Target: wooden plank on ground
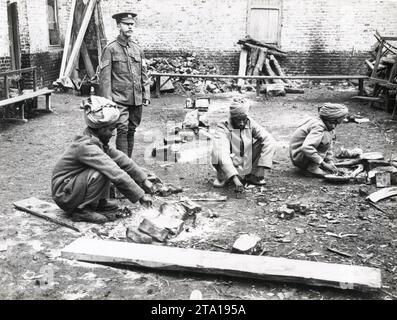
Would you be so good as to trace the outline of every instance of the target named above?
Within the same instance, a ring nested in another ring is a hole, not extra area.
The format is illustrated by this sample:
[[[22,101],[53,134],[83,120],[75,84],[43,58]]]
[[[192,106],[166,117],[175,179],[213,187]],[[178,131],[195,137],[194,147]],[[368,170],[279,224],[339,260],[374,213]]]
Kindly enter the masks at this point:
[[[369,200],[375,203],[386,198],[394,196],[397,196],[397,187],[390,187],[388,188],[384,188],[380,190],[373,193],[366,198],[369,199]]]
[[[67,219],[63,210],[59,208],[56,204],[43,201],[34,197],[25,199],[14,202],[14,206],[18,209],[29,213],[44,219],[55,223],[71,229],[75,231],[80,232],[80,230],[71,223]]]
[[[214,274],[275,281],[295,282],[320,286],[326,286],[347,289],[372,290],[381,288],[381,274],[380,269],[360,266],[337,264],[280,258],[247,255],[171,247],[130,243],[124,242],[79,238],[62,250],[62,257],[66,258],[99,263],[113,263],[165,270],[189,271],[197,273]]]

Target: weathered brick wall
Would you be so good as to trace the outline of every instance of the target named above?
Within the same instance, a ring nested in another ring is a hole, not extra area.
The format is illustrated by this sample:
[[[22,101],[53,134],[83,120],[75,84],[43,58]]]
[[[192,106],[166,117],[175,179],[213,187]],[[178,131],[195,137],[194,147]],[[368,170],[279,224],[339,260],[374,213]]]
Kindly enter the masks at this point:
[[[288,57],[281,62],[288,73],[297,74],[344,74],[363,72],[363,59],[368,56],[368,50],[375,41],[373,35],[376,30],[385,35],[397,35],[397,0],[282,0],[282,11],[281,48],[288,52]],[[136,37],[145,49],[148,56],[168,55],[174,51],[195,51],[216,63],[220,61],[221,70],[237,74],[239,45],[235,45],[238,39],[244,37],[246,32],[248,0],[191,0],[187,1],[177,0],[162,1],[158,0],[129,0],[123,1],[101,0],[107,37],[112,40],[118,33],[115,22],[110,16],[116,12],[130,10],[139,13],[136,33]],[[230,65],[226,66],[223,59],[227,56],[232,61]],[[220,60],[219,52],[224,52]]]
[[[397,1],[393,0],[298,0],[284,0],[282,14],[281,48],[288,52],[288,57],[282,64],[289,73],[324,74],[352,74],[366,70],[363,61],[369,57],[368,51],[371,45],[377,41],[373,35],[377,29],[382,35],[397,35]]]
[[[9,42],[8,29],[8,25],[7,20],[8,22],[7,11],[7,1],[5,0],[0,0],[0,57],[6,57],[10,55],[9,50]]]
[[[115,21],[111,18],[112,14],[122,11],[133,11],[138,13],[136,33],[136,39],[144,47],[147,57],[165,56],[180,52],[196,52],[201,58],[218,65],[222,73],[237,73],[240,46],[236,44],[237,40],[245,35],[246,21],[247,1],[243,0],[191,0],[187,1],[175,0],[160,1],[156,0],[147,0],[143,1],[133,0],[128,0],[124,2],[107,0],[101,0],[107,38],[110,40],[115,38],[118,34]]]

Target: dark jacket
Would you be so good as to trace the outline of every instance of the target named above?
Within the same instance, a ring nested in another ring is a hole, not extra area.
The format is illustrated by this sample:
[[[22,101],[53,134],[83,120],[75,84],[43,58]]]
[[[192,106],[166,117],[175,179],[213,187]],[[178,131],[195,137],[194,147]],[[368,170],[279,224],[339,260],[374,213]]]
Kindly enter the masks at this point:
[[[127,41],[123,36],[119,35],[116,40],[108,44],[103,51],[100,64],[99,79],[99,95],[119,103],[130,105],[142,105],[143,99],[150,100],[150,81],[147,72],[147,68],[143,50],[133,41]]]
[[[53,171],[51,187],[52,187],[52,195],[55,202],[57,202],[58,194],[65,192],[64,188],[66,183],[71,186],[70,193],[79,193],[86,189],[86,186],[80,185],[74,183],[77,175],[90,168],[97,170],[111,181],[121,193],[125,195],[131,202],[136,202],[143,196],[145,192],[139,185],[146,180],[147,176],[135,162],[128,157],[122,152],[105,145],[88,128],[84,133],[84,135],[76,136],[72,144],[66,150],[56,165]],[[80,204],[69,204],[68,207],[76,207]]]

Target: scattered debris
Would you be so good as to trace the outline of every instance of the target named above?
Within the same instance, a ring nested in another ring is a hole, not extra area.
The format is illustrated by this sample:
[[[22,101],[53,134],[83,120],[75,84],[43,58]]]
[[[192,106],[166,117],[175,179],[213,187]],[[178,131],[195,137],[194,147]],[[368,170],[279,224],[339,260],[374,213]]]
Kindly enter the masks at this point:
[[[294,216],[295,211],[292,209],[287,208],[287,205],[284,205],[277,209],[277,215],[279,219],[291,220]]]
[[[327,247],[327,250],[340,255],[343,256],[351,258],[352,256],[352,255],[348,253],[342,252],[334,248]]]
[[[241,253],[252,253],[260,239],[261,238],[256,235],[243,234],[234,242],[233,246],[233,250],[234,250]]]
[[[388,187],[390,188],[385,188],[373,193],[366,198],[375,203],[381,200],[385,199],[389,197],[392,197],[397,195],[397,187]]]
[[[131,241],[137,243],[145,244],[149,244],[153,242],[153,238],[150,236],[146,234],[141,232],[135,227],[128,227],[126,233],[126,237],[128,241]]]
[[[161,242],[164,242],[167,238],[169,234],[169,230],[163,227],[160,227],[153,223],[151,220],[144,218],[142,222],[140,224],[138,228],[139,230],[157,240]]]
[[[0,252],[7,251],[8,245],[6,242],[0,242]]]
[[[347,149],[343,147],[341,147],[340,151],[336,155],[337,158],[356,158],[363,154],[363,150],[361,148]]]

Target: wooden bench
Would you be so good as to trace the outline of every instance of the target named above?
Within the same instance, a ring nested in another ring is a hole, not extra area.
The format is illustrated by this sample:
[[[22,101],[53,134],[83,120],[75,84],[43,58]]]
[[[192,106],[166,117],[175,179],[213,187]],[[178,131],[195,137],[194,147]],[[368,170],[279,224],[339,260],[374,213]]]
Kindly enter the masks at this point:
[[[364,95],[364,81],[370,78],[363,75],[333,75],[315,76],[311,75],[303,76],[249,76],[227,75],[211,75],[185,74],[163,73],[152,73],[149,75],[155,77],[155,82],[156,86],[155,97],[159,97],[161,87],[172,78],[193,78],[216,79],[239,79],[262,80],[283,79],[318,80],[318,81],[325,80],[330,80],[334,81],[347,80],[359,80],[359,96]],[[256,81],[256,93],[259,97],[260,93],[260,81]],[[161,77],[168,77],[168,79],[161,85]]]
[[[30,67],[30,68],[8,71],[0,73],[0,77],[4,77],[4,93],[5,99],[0,100],[0,108],[15,104],[16,103],[25,101],[31,99],[35,99],[35,103],[37,103],[37,98],[40,96],[45,96],[46,101],[45,105],[45,109],[39,111],[51,112],[53,111],[51,108],[50,97],[53,91],[48,89],[41,89],[37,90],[37,82],[36,71],[37,67]],[[15,97],[9,98],[9,88],[8,77],[12,75],[19,74],[27,73],[32,71],[33,75],[33,92],[29,92]],[[0,119],[0,121],[20,121],[25,122],[29,121],[25,117],[25,104],[23,104],[21,110],[21,118],[4,118]]]

